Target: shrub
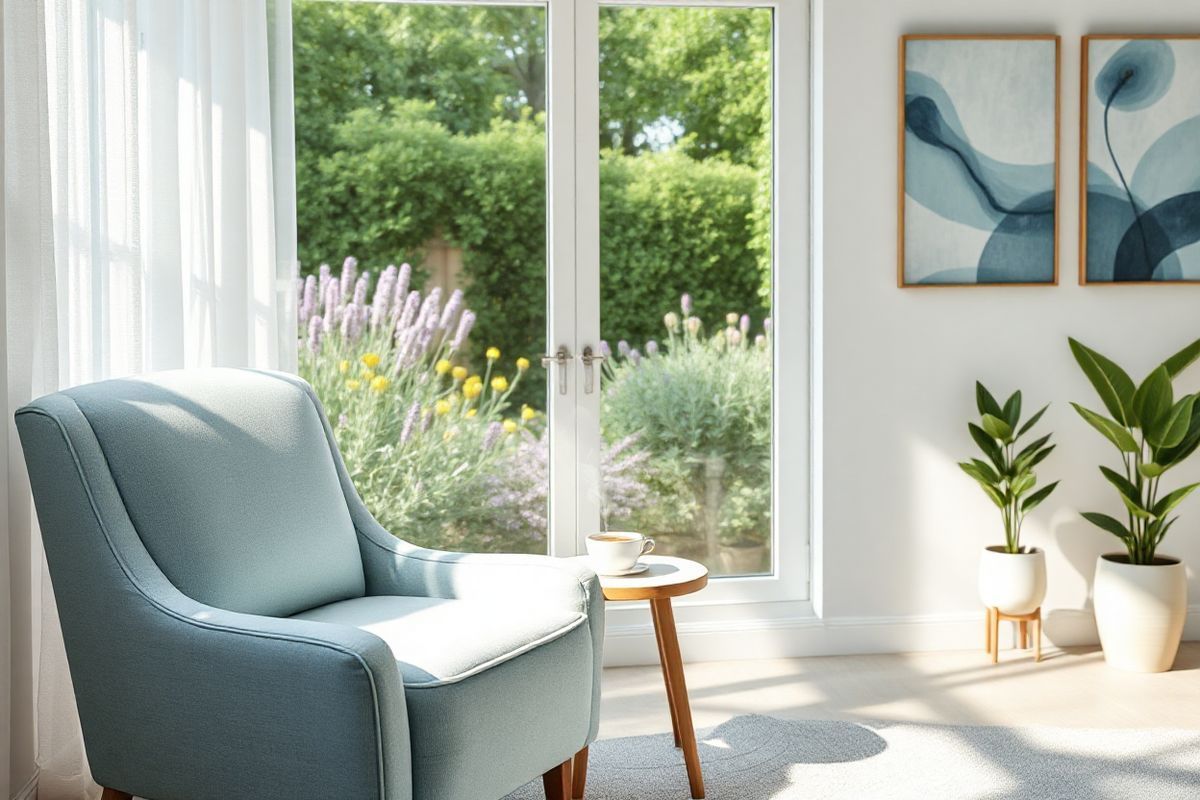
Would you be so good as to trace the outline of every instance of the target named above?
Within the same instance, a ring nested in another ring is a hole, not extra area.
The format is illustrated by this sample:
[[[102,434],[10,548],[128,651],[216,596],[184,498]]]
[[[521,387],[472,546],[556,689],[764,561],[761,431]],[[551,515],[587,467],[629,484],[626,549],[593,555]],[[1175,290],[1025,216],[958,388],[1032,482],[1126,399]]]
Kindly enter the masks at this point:
[[[771,466],[771,392],[770,321],[764,320],[764,332],[750,339],[751,320],[747,315],[728,314],[725,326],[708,335],[686,294],[683,303],[684,318],[673,312],[665,316],[666,342],[647,341],[641,351],[619,342],[615,360],[607,363],[602,401],[602,423],[605,440],[612,441],[637,433],[639,445],[652,453],[647,466],[653,501],[630,516],[629,521],[635,527],[683,535],[703,534],[711,551],[716,545],[766,542],[770,532]]]

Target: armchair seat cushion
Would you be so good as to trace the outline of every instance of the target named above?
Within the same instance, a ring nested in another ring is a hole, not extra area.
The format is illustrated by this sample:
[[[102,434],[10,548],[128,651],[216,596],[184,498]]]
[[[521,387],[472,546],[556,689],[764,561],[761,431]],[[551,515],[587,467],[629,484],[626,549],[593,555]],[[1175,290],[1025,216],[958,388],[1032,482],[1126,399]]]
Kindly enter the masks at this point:
[[[588,741],[593,668],[592,638],[584,614],[527,604],[398,596],[370,596],[337,602],[299,614],[296,618],[353,626],[381,637],[391,649],[403,678],[408,716],[412,734],[413,800],[497,800],[547,770],[567,760]]]
[[[406,688],[426,688],[457,682],[559,638],[586,622],[585,614],[556,609],[541,609],[497,603],[400,596],[368,596],[336,602],[295,615],[299,619],[333,623],[358,628],[378,636],[389,646],[395,658]]]

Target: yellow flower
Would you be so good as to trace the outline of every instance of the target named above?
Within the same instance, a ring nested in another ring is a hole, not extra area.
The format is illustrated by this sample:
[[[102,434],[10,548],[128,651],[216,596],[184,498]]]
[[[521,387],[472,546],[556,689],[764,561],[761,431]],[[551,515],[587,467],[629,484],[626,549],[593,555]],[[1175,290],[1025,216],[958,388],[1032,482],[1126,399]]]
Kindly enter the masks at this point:
[[[344,374],[349,371],[350,364],[349,360],[344,359],[339,362],[338,368],[340,373]]]
[[[475,417],[477,413],[477,408],[470,408],[466,413],[465,417],[471,418]]]
[[[360,380],[354,379],[348,379],[345,383],[346,388],[353,391],[361,388],[362,384]]]
[[[390,380],[384,376],[376,376],[370,380],[370,388],[376,392],[384,392],[390,385]]]
[[[375,372],[369,369],[365,369],[360,373],[360,377],[365,381],[369,382],[373,380],[376,376]]]
[[[435,404],[435,411],[438,416],[442,416],[448,414],[451,410],[451,403],[447,400],[443,399],[437,401]]]
[[[523,357],[521,357],[516,360],[516,365],[519,371],[523,372],[529,369],[530,363],[528,359]]]
[[[468,371],[465,367],[459,366],[454,366],[451,372],[453,379],[457,381],[462,381],[467,377]]]
[[[375,353],[370,352],[361,356],[360,361],[369,368],[374,368],[380,363],[381,359],[379,355]]]
[[[532,420],[536,415],[536,411],[528,405],[523,405],[521,411],[521,416],[522,420],[527,421]]]
[[[518,429],[518,425],[514,420],[510,419],[503,420],[503,428],[505,432],[509,433],[513,433]]]
[[[497,376],[491,379],[491,386],[494,392],[502,393],[507,390],[509,385],[507,379],[503,376]]]
[[[498,360],[501,354],[499,349],[496,347],[489,347],[486,351],[486,356],[488,360],[493,361]]]
[[[451,362],[445,359],[439,359],[435,365],[435,371],[439,376],[444,375],[452,369],[452,365]]]
[[[468,381],[463,386],[462,391],[463,395],[468,401],[478,397],[482,392],[482,384],[477,382]]]

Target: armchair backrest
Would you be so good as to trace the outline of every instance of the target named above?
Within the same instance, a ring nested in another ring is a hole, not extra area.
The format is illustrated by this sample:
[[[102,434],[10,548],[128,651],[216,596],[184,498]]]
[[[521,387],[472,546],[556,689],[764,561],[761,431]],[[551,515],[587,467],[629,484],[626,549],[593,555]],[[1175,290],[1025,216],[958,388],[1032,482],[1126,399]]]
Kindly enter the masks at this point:
[[[184,594],[204,604],[234,611],[284,617],[313,607],[365,594],[361,555],[320,412],[296,378],[251,370],[208,369],[175,371],[85,385],[59,393],[74,403],[90,426],[139,538],[163,574]],[[42,536],[69,536],[70,531],[46,529]],[[34,487],[49,495],[53,487]],[[45,399],[29,404],[35,410]]]

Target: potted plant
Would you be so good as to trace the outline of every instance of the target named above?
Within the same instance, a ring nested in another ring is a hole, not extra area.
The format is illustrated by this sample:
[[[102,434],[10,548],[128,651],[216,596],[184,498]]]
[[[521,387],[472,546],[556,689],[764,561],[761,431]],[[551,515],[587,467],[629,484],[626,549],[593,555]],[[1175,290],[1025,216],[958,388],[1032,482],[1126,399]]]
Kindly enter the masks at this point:
[[[1102,513],[1086,512],[1082,515],[1091,523],[1121,539],[1126,551],[1099,556],[1094,583],[1094,610],[1105,658],[1111,666],[1138,672],[1162,672],[1171,668],[1181,639],[1187,611],[1186,567],[1176,558],[1158,554],[1157,549],[1177,519],[1172,513],[1200,484],[1190,484],[1168,492],[1161,484],[1164,474],[1190,456],[1200,445],[1200,395],[1174,396],[1173,379],[1200,356],[1200,339],[1192,343],[1157,367],[1137,387],[1122,367],[1073,339],[1069,340],[1072,353],[1110,414],[1106,416],[1074,403],[1076,411],[1120,451],[1121,470],[1099,467],[1105,478],[1115,487],[1126,511],[1124,521]]]
[[[1058,485],[1057,481],[1033,492],[1038,481],[1034,469],[1054,450],[1049,433],[1018,450],[1020,439],[1034,427],[1049,406],[1044,407],[1022,425],[1020,421],[1022,400],[1020,391],[1014,392],[1002,406],[982,384],[976,382],[976,403],[981,416],[979,424],[969,422],[968,431],[987,459],[974,458],[959,464],[960,468],[975,481],[1000,511],[1005,535],[1004,544],[986,546],[981,557],[979,577],[980,598],[986,607],[995,608],[1005,615],[1025,615],[1040,607],[1046,591],[1046,573],[1044,552],[1037,548],[1027,548],[1020,544],[1021,529],[1025,516],[1048,497]]]

